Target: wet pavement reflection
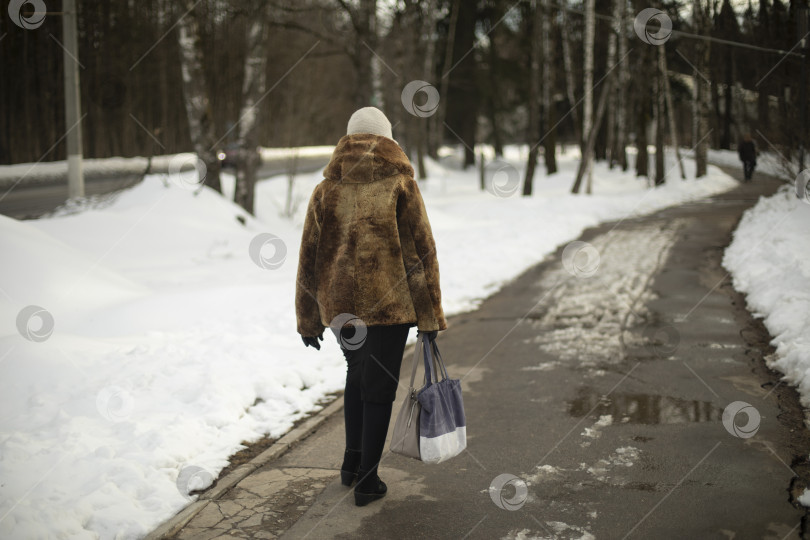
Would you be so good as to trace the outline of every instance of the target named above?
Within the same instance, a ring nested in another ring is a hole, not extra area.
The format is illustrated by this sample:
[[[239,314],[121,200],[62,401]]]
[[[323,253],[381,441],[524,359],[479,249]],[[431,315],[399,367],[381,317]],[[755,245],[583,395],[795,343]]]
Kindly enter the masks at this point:
[[[590,387],[581,387],[576,398],[569,402],[569,412],[573,417],[612,415],[614,423],[663,424],[722,421],[722,409],[708,401],[688,400],[666,396],[640,393],[614,393],[608,396],[600,394]]]

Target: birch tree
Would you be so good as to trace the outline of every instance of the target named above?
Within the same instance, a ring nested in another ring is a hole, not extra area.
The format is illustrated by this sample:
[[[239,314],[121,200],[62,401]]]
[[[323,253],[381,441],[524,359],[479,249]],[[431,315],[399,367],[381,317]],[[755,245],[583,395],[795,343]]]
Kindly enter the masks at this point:
[[[667,117],[670,133],[671,144],[673,145],[682,180],[686,178],[685,170],[680,150],[675,119],[671,88],[669,81],[667,64],[665,50],[663,46],[658,46],[659,62],[659,69],[661,70],[663,81],[663,87],[666,103]]]
[[[422,13],[422,20],[421,37],[424,41],[424,59],[422,69],[424,81],[434,81],[436,42],[435,31],[437,16],[437,0],[426,0],[424,9]],[[427,176],[424,157],[427,153],[429,131],[433,119],[430,117],[418,123],[417,140],[417,161],[419,178],[424,180]]]
[[[594,57],[593,53],[595,24],[595,0],[585,0],[585,32],[583,45],[584,49],[584,76],[583,80],[584,92],[583,120],[582,129],[583,136],[590,138],[593,127],[593,77]],[[585,193],[589,195],[592,191],[592,150],[587,150],[587,145],[582,146],[582,157],[586,179]]]
[[[532,194],[533,181],[539,149],[540,141],[536,139],[540,130],[539,109],[540,61],[541,41],[537,35],[541,27],[542,14],[539,4],[539,0],[533,0],[532,5],[532,21],[528,28],[528,33],[530,53],[530,63],[528,91],[528,103],[527,142],[530,148],[527,160],[527,164],[523,188],[523,195],[528,196]]]
[[[636,176],[649,177],[649,166],[648,139],[647,134],[650,121],[650,112],[652,108],[651,97],[654,91],[651,85],[651,79],[655,81],[654,70],[649,69],[655,66],[655,62],[651,60],[650,56],[652,52],[649,46],[637,48],[637,54],[634,55],[634,68],[632,89],[634,102],[633,106],[636,153]]]
[[[260,5],[256,5],[256,10],[250,12],[251,18],[246,38],[246,50],[244,64],[244,76],[242,86],[242,102],[238,124],[239,158],[237,162],[236,183],[234,197],[235,202],[254,215],[254,208],[256,173],[261,161],[258,149],[259,145],[257,123],[260,110],[259,105],[265,91],[267,54],[265,44],[266,27],[267,25],[266,12]]]
[[[550,0],[542,0],[541,4],[542,10],[542,52],[543,58],[542,81],[542,110],[544,146],[544,157],[547,175],[557,173],[556,152],[556,143],[555,108],[551,98],[554,85],[554,72],[552,60],[553,58],[551,44],[551,24],[552,14]]]
[[[593,127],[588,134],[587,139],[584,145],[585,149],[584,152],[592,154],[596,140],[596,136],[604,116],[608,97],[611,91],[613,77],[609,73],[604,80],[604,87],[601,93],[598,105],[595,119]],[[574,184],[571,191],[573,193],[578,193],[583,179],[587,171],[588,166],[585,160],[580,160],[580,162]]]
[[[578,111],[578,105],[575,88],[574,70],[569,37],[571,33],[570,19],[568,17],[568,11],[567,0],[562,0],[561,17],[562,24],[561,37],[565,77],[566,93],[571,109],[571,116],[573,121],[575,132],[575,136],[581,147],[583,143],[581,128]]]
[[[607,160],[609,169],[613,169],[615,156],[616,106],[618,98],[617,92],[612,92],[608,98],[607,122],[606,137],[606,148]],[[619,5],[622,0],[615,0],[613,7],[613,31],[608,38],[607,65],[609,70],[616,64],[616,55],[619,23],[618,18],[618,13]]]
[[[620,61],[618,68],[618,82],[615,86],[616,98],[616,135],[614,141],[614,150],[611,155],[617,160],[624,172],[628,167],[626,150],[627,132],[627,99],[626,95],[629,78],[629,63],[627,59],[627,49],[628,43],[626,21],[626,0],[615,0],[615,27],[618,43],[618,54]]]
[[[696,59],[693,80],[693,127],[696,168],[696,179],[707,175],[708,136],[709,132],[708,126],[711,94],[710,84],[705,75],[706,70],[709,64],[710,52],[710,42],[703,40],[696,40],[695,47]],[[701,0],[693,0],[693,19],[696,30],[699,34],[706,34],[710,24],[708,6],[704,6]]]
[[[220,164],[215,148],[214,122],[204,74],[200,34],[200,17],[193,0],[187,0],[185,4],[188,13],[178,21],[178,39],[185,106],[191,139],[195,152],[206,168],[205,177],[199,179],[211,188],[221,192],[220,176]]]

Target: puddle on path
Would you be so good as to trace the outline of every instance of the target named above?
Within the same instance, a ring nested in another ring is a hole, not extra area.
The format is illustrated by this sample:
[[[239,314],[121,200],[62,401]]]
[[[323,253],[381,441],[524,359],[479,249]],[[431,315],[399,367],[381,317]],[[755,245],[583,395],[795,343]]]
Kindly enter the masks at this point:
[[[678,423],[722,421],[722,409],[707,401],[687,400],[666,396],[638,393],[614,393],[606,397],[592,388],[581,387],[575,399],[569,402],[569,414],[575,417],[613,415],[614,423],[659,424],[673,424]]]

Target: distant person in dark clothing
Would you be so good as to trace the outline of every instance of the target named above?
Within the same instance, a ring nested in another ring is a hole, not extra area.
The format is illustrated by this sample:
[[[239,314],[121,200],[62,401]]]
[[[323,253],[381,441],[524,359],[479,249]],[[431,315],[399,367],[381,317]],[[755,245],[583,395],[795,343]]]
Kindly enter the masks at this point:
[[[755,144],[750,134],[746,134],[741,142],[739,143],[738,150],[739,157],[743,164],[744,172],[744,178],[746,182],[751,180],[756,163],[756,156],[757,154]]]

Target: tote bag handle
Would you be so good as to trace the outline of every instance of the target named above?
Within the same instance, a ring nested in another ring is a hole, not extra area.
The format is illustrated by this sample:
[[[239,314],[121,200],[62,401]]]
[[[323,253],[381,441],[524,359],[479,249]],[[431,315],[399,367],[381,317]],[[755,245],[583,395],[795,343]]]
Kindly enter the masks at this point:
[[[434,383],[438,383],[449,378],[445,367],[437,347],[435,340],[424,343],[424,361],[426,377],[426,386]]]

